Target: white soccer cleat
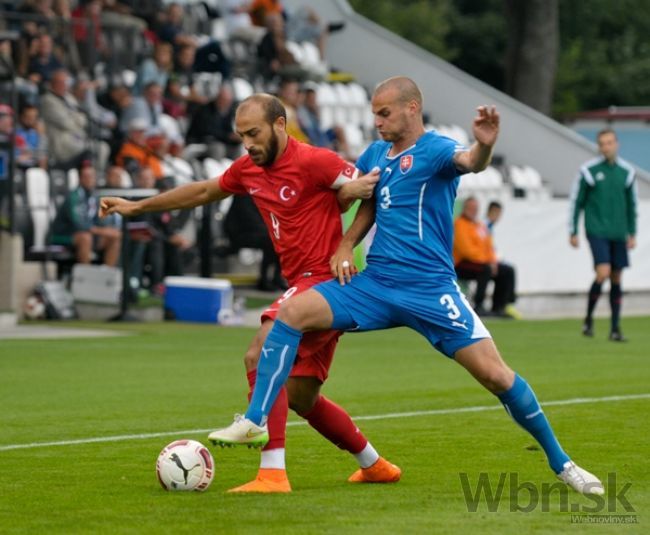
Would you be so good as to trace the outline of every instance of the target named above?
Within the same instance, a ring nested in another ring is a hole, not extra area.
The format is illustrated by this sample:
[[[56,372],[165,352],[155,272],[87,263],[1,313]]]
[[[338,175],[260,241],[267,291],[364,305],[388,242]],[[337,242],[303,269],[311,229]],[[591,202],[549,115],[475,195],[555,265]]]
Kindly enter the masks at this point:
[[[603,495],[605,492],[602,482],[594,475],[578,466],[573,461],[569,461],[564,464],[563,471],[556,475],[561,480],[578,492],[582,494],[588,494]]]
[[[228,427],[214,431],[208,435],[208,439],[215,445],[230,447],[241,444],[249,447],[260,448],[266,445],[269,440],[267,425],[259,426],[250,420],[241,415],[236,414],[234,418],[234,422]]]

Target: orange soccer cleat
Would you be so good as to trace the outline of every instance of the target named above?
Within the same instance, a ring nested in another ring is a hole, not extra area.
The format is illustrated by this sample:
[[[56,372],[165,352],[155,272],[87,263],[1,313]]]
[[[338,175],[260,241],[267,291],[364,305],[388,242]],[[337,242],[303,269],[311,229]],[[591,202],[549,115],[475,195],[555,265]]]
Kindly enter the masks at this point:
[[[352,474],[348,479],[349,482],[358,483],[390,483],[399,482],[401,475],[401,469],[380,456],[379,459],[371,466],[367,468],[361,468]]]
[[[287,493],[292,491],[291,486],[286,473],[285,469],[270,469],[260,468],[255,479],[243,485],[228,490],[229,493]]]

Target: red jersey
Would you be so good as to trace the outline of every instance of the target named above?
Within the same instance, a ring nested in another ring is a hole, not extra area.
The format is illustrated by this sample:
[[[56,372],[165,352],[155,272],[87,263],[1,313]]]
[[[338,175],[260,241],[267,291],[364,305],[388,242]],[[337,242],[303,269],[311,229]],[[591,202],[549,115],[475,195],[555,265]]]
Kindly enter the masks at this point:
[[[292,286],[303,274],[321,275],[329,273],[329,261],[338,246],[342,236],[341,214],[335,191],[344,183],[355,178],[357,172],[354,166],[331,151],[301,143],[290,137],[285,152],[269,167],[260,167],[254,164],[248,155],[238,158],[219,179],[220,188],[225,192],[251,195],[266,225],[281,263],[283,275]]]

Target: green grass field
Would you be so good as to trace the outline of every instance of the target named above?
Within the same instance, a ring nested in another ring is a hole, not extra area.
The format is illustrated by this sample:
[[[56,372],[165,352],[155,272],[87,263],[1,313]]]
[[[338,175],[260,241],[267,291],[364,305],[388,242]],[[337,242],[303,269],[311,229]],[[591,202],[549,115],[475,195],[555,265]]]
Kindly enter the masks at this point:
[[[194,438],[207,444],[205,432],[189,432],[221,426],[245,408],[245,380],[241,358],[254,330],[179,324],[142,324],[110,327],[131,331],[133,336],[97,339],[0,341],[0,533],[561,533],[648,533],[650,506],[649,397],[627,397],[610,402],[598,399],[611,396],[632,396],[650,393],[650,318],[625,318],[624,329],[632,342],[617,345],[606,341],[606,324],[598,321],[596,339],[581,338],[577,321],[487,322],[507,362],[532,384],[542,402],[594,398],[583,403],[551,404],[545,409],[565,449],[584,467],[606,479],[608,473],[616,473],[618,490],[631,483],[625,497],[634,509],[639,524],[598,526],[571,524],[572,514],[560,511],[559,492],[545,495],[550,507],[511,513],[510,508],[530,502],[525,491],[511,497],[510,473],[538,488],[556,481],[534,441],[511,421],[502,409],[458,413],[459,408],[499,405],[456,364],[434,352],[420,335],[404,329],[343,336],[325,393],[355,416],[380,416],[357,423],[380,452],[403,469],[403,480],[395,485],[351,485],[345,480],[356,467],[352,459],[292,417],[287,446],[288,468],[294,491],[288,495],[256,496],[227,495],[224,491],[255,476],[258,453],[249,449],[212,450],[217,467],[214,482],[206,493],[174,493],[162,491],[155,477],[155,460],[162,447],[176,438]],[[488,475],[495,488],[501,472],[509,475],[497,512],[490,512],[484,500],[475,512],[468,511],[459,474],[466,473],[473,489],[482,472]],[[593,501],[570,492],[569,503],[593,508]],[[117,440],[109,437],[156,433],[160,436]],[[395,413],[431,411],[450,408],[447,412],[400,416]],[[73,444],[42,446],[38,442],[77,441]],[[615,514],[627,513],[616,500]],[[37,443],[31,447],[7,447]]]

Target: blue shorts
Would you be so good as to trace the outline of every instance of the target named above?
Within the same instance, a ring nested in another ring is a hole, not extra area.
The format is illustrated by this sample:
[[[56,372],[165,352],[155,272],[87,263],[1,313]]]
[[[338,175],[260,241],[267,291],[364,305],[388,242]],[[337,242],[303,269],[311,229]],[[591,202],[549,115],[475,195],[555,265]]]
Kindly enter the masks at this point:
[[[590,245],[594,261],[594,266],[601,264],[609,264],[613,270],[620,270],[629,266],[627,246],[626,241],[622,240],[611,240],[590,235],[586,235]]]
[[[491,338],[490,334],[469,304],[454,280],[450,278],[449,282],[437,285],[419,283],[396,287],[393,282],[385,281],[363,272],[352,278],[351,282],[342,287],[336,279],[319,284],[314,287],[328,301],[334,317],[332,329],[348,331],[365,331],[385,329],[400,326],[407,326],[422,334],[437,350],[451,358],[459,350],[484,338]]]

